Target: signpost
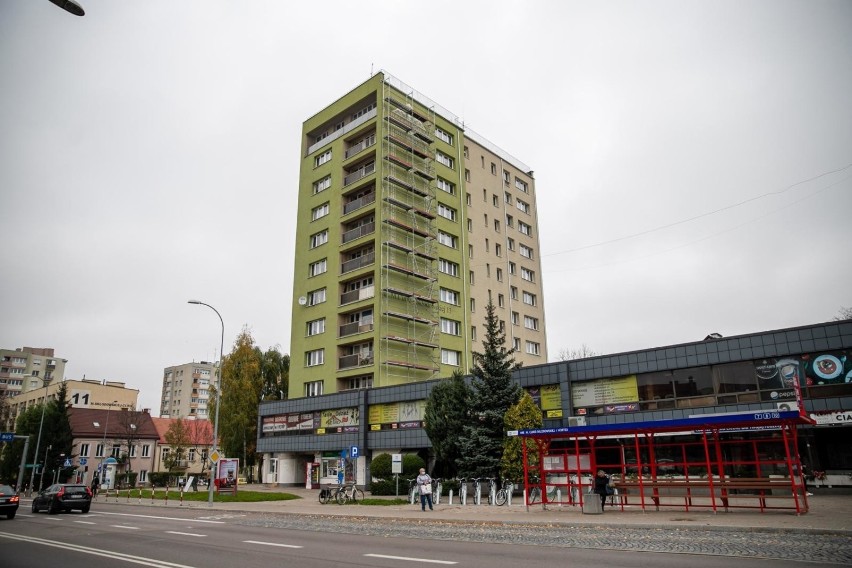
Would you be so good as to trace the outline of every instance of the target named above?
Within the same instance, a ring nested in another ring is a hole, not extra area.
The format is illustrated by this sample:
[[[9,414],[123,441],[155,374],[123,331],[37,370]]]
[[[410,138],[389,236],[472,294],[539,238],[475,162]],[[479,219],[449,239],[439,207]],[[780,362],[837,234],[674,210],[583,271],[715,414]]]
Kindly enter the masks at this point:
[[[0,442],[11,442],[14,440],[15,436],[14,432],[3,432],[1,433],[0,434]]]

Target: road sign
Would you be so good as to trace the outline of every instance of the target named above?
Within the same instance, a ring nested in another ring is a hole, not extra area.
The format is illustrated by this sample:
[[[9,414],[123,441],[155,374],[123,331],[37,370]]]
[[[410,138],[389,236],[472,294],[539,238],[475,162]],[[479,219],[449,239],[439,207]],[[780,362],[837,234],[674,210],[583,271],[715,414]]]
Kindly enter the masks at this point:
[[[83,457],[79,458],[79,463],[82,467],[83,466],[87,465],[87,458]]]
[[[14,440],[14,436],[15,436],[14,432],[2,432],[4,433],[0,433],[0,442],[11,442]]]
[[[66,459],[64,462],[63,468],[64,467],[71,467],[72,465],[72,463],[70,459]]]
[[[218,451],[219,450],[213,450],[213,451],[210,455],[210,459],[213,463],[217,463],[221,457]]]
[[[352,445],[350,449],[350,456],[352,459],[356,459],[359,455],[359,450],[358,446],[357,446]]]

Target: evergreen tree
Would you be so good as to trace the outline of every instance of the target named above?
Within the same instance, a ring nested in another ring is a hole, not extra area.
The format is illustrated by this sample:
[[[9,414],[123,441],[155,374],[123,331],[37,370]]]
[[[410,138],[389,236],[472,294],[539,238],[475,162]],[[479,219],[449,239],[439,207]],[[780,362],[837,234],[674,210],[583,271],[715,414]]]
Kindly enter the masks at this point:
[[[503,454],[501,464],[501,478],[518,481],[523,479],[523,443],[527,448],[527,463],[538,465],[538,447],[533,439],[517,437],[507,437],[504,442]],[[524,391],[518,403],[509,409],[505,416],[504,427],[506,431],[541,428],[543,424],[543,416],[541,410],[529,394]]]
[[[449,379],[439,382],[432,390],[426,404],[425,413],[425,430],[431,442],[436,464],[433,473],[440,477],[449,478],[457,476],[457,463],[461,455],[460,434],[468,420],[468,408],[470,392],[462,374],[456,370]]]
[[[287,354],[282,354],[277,346],[269,349],[264,353],[261,353],[260,348],[256,348],[256,350],[261,362],[261,373],[263,381],[263,387],[261,395],[261,400],[283,400],[287,398],[289,383],[290,356]]]
[[[482,352],[473,352],[472,385],[470,411],[470,418],[465,425],[460,446],[462,453],[459,459],[459,472],[466,477],[497,477],[500,467],[505,436],[504,417],[508,409],[518,402],[521,392],[520,387],[512,381],[512,371],[516,366],[510,351],[505,348],[505,333],[500,328],[493,303],[489,300],[486,310],[486,324]]]

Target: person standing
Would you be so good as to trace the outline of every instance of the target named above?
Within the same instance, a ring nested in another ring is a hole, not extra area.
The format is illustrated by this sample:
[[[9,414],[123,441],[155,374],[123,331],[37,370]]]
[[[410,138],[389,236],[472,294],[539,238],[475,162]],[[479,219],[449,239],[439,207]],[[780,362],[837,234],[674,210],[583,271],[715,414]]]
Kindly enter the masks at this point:
[[[425,468],[420,468],[419,474],[416,480],[416,482],[419,488],[421,504],[421,510],[424,511],[427,503],[431,512],[433,509],[432,494],[432,478],[426,473]]]
[[[96,474],[93,479],[91,484],[91,488],[92,496],[95,497],[97,496],[99,484],[100,483],[99,478]]]
[[[605,504],[609,489],[610,479],[602,469],[598,470],[598,471],[594,481],[594,492],[600,496],[602,511]]]

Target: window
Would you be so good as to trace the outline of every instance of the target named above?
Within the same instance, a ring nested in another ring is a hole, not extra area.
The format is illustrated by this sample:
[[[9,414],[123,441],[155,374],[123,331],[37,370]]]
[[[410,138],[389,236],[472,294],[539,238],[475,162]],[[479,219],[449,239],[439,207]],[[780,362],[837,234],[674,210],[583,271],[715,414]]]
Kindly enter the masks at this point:
[[[320,180],[313,183],[313,194],[316,194],[327,189],[331,186],[331,177],[332,176],[328,175]]]
[[[521,278],[528,281],[533,282],[535,282],[535,275],[534,271],[532,271],[526,268],[522,267],[521,270]]]
[[[317,335],[325,332],[325,318],[320,319],[314,320],[307,322],[306,327],[306,335],[309,336]]]
[[[528,341],[526,343],[526,353],[534,355],[540,355],[540,344],[536,342]]]
[[[471,298],[470,301],[470,309],[471,313],[475,313],[476,310],[476,306],[475,299]]]
[[[436,183],[438,189],[455,196],[455,185],[452,183],[442,178],[438,177]]]
[[[310,238],[310,248],[315,248],[319,246],[328,242],[328,231],[327,229],[314,234]]]
[[[532,294],[528,292],[524,291],[523,294],[523,303],[528,305],[535,306],[537,305],[536,300],[536,295]]]
[[[456,221],[456,215],[457,213],[455,209],[440,203],[439,202],[437,209],[438,215],[452,221]]]
[[[511,205],[512,203],[512,195],[508,192],[504,192],[504,199],[506,204]]]
[[[488,215],[486,214],[484,214],[484,226],[487,227],[488,227],[489,222],[488,221]]]
[[[356,120],[360,117],[366,114],[377,107],[375,102],[372,102],[360,110],[352,114],[352,121]]]
[[[521,342],[520,338],[513,338],[513,350],[516,352],[520,352],[521,348]]]
[[[467,222],[468,232],[472,232],[473,230],[472,225],[472,221],[471,219],[467,219]]]
[[[305,384],[305,397],[312,397],[319,396],[323,394],[323,381],[313,381]]]
[[[148,470],[141,470],[139,473],[139,482],[145,484],[147,481]]]
[[[486,238],[485,241],[485,251],[488,252],[490,251],[490,246],[489,239]]]
[[[533,252],[532,248],[529,247],[522,244],[521,244],[519,248],[520,255],[527,258],[532,259],[533,259]]]
[[[142,457],[145,458],[150,457],[150,445],[145,443],[142,447]]]
[[[450,145],[454,144],[453,143],[453,136],[439,127],[436,127],[435,134],[437,138]]]
[[[463,149],[463,154],[465,158],[469,158],[469,150],[467,146],[464,146]]]
[[[509,263],[509,272],[510,274],[515,275],[516,273],[516,263],[511,261]]]
[[[458,238],[442,231],[438,231],[438,239],[439,243],[451,248],[458,248]]]
[[[532,235],[532,227],[529,225],[521,221],[518,221],[518,229],[521,233],[525,235],[530,236]]]
[[[503,294],[498,294],[498,307],[502,308],[505,307],[505,298]]]
[[[513,301],[518,299],[518,288],[514,286],[510,286],[510,297]]]
[[[494,207],[499,207],[499,200],[497,195],[492,195],[492,203]]]
[[[474,271],[469,271],[469,280],[470,284],[474,284],[475,282],[475,275]]]
[[[525,202],[519,199],[517,200],[516,201],[516,207],[523,212],[529,214],[530,212],[530,205]]]
[[[525,328],[538,331],[539,325],[538,319],[530,316],[524,316],[524,322]]]
[[[467,169],[465,169],[464,175],[465,181],[470,182],[470,171]]]
[[[85,443],[80,445],[80,449],[79,456],[82,457],[89,457],[90,445],[91,444]]]
[[[458,336],[460,335],[461,322],[444,318],[441,318],[441,329],[442,333]]]
[[[515,249],[515,243],[514,239],[510,238],[508,238],[507,241],[507,246],[510,251],[514,251]]]
[[[327,272],[327,259],[324,258],[320,260],[309,265],[309,276],[313,277]]]
[[[318,167],[330,161],[332,157],[332,150],[330,149],[315,157],[315,167]]]
[[[137,457],[136,456],[137,450],[136,452],[137,446],[135,445],[131,445],[129,448],[129,457],[133,458]]]
[[[326,301],[326,288],[322,288],[308,293],[307,300],[307,305],[312,306]]]
[[[516,177],[515,180],[515,187],[521,191],[525,193],[528,193],[528,187],[527,183],[520,179]]]
[[[460,301],[460,296],[459,292],[441,287],[440,292],[440,300],[445,303],[453,305],[459,305]]]
[[[446,274],[453,276],[459,276],[459,265],[451,261],[441,258],[439,261],[439,271]]]
[[[494,230],[499,233],[501,229],[500,226],[500,221],[496,219],[494,219]]]
[[[330,209],[329,208],[329,203],[327,202],[323,204],[312,209],[311,214],[312,221],[317,220],[329,214]]]
[[[495,244],[495,252],[496,256],[501,257],[502,255],[502,248],[500,244]]]
[[[468,253],[468,258],[473,258],[474,254],[474,248],[472,244],[469,244]]]
[[[472,341],[476,341],[477,339],[477,330],[476,326],[472,326],[471,329],[471,339]]]
[[[496,277],[497,281],[502,282],[503,280],[503,272],[502,268],[496,268]]]
[[[511,314],[511,323],[516,326],[519,325],[520,320],[519,319],[519,313],[513,311]]]
[[[497,175],[497,169],[496,164],[492,162],[491,165],[491,171],[492,175]]]
[[[316,366],[320,365],[324,363],[324,349],[318,349],[316,350],[307,351],[305,355],[305,366],[309,367]]]
[[[96,447],[95,452],[95,456],[93,457],[105,457],[104,454],[104,445],[99,443]]]
[[[510,215],[506,215],[506,226],[510,228],[514,228],[514,218]]]
[[[441,349],[441,360],[443,364],[455,366],[459,366],[460,362],[460,352],[452,350],[445,349]]]
[[[436,161],[445,166],[449,168],[454,168],[454,159],[440,151],[436,151]]]

